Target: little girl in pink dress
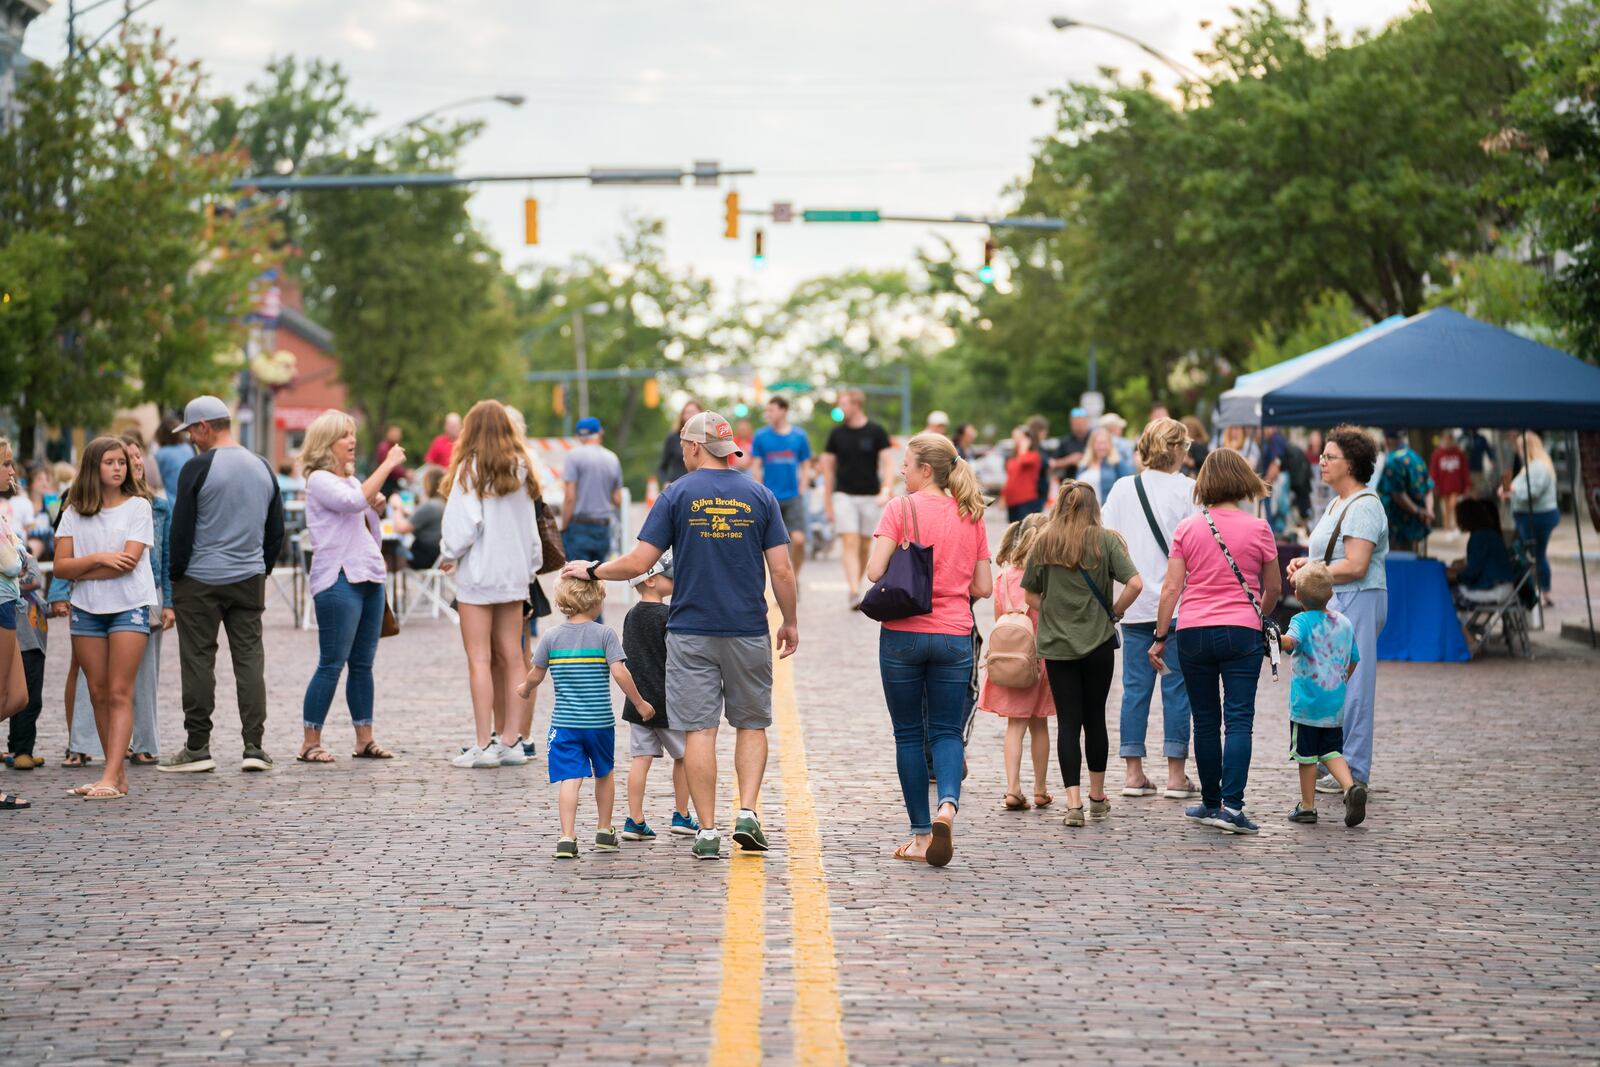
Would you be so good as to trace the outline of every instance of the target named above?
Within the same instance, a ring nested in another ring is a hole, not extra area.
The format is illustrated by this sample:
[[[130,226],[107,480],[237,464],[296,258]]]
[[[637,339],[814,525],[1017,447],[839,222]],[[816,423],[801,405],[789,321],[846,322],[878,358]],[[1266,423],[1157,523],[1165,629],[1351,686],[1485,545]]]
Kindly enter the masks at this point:
[[[1054,799],[1046,790],[1050,745],[1048,721],[1055,713],[1051,690],[1041,661],[1036,684],[1026,689],[995,684],[985,672],[977,708],[1007,719],[1004,752],[1007,783],[1004,805],[1007,810],[1018,811],[1030,808],[1020,789],[1021,758],[1024,734],[1030,736],[1034,775],[1033,807],[1047,807]],[[1025,609],[1037,629],[1038,613],[1027,606],[1020,582],[1035,541],[1047,517],[1036,513],[1008,526],[994,560],[1000,568],[995,576],[993,602],[996,620],[1009,611]]]

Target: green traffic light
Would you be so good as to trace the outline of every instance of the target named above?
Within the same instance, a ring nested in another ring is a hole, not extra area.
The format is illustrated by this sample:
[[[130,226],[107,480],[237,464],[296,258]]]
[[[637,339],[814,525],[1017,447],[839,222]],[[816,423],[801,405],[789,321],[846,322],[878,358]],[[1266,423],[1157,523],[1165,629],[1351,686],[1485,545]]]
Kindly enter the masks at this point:
[[[841,407],[836,406],[831,409],[830,415],[833,421],[838,422],[842,422],[844,418],[844,413]]]
[[[742,418],[747,416],[749,413],[749,406],[743,403],[740,403],[734,406],[734,414],[738,417]]]
[[[978,269],[977,274],[979,280],[985,284],[990,284],[994,278],[994,270],[992,266],[984,265]]]

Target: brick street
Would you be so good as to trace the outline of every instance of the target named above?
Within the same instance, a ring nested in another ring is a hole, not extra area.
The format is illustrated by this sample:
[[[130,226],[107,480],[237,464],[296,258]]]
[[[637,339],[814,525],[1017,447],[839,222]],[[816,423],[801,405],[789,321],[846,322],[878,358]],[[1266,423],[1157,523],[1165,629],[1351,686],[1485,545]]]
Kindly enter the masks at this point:
[[[1175,800],[1120,798],[1116,689],[1110,701],[1112,819],[1074,832],[1061,827],[1062,790],[1052,751],[1053,809],[1002,812],[1001,724],[979,715],[953,865],[941,871],[890,859],[906,828],[876,664],[876,624],[846,611],[838,559],[807,565],[794,693],[804,751],[775,728],[763,808],[774,851],[715,864],[690,862],[686,839],[663,838],[608,856],[592,852],[592,799],[580,805],[580,861],[555,864],[556,803],[541,754],[529,767],[467,772],[443,761],[469,732],[464,662],[453,626],[419,616],[379,649],[378,738],[402,754],[390,764],[353,760],[341,696],[328,720],[334,767],[298,765],[299,707],[316,646],[275,599],[268,620],[271,774],[242,775],[231,677],[221,657],[215,775],[172,776],[134,767],[127,801],[87,805],[62,792],[87,776],[59,768],[66,626],[53,633],[40,747],[49,769],[0,777],[36,808],[4,816],[0,876],[0,1062],[36,1063],[324,1063],[753,1062],[824,1062],[842,1052],[854,1063],[1595,1063],[1600,1034],[1600,831],[1587,816],[1600,772],[1600,657],[1545,635],[1531,664],[1495,654],[1469,665],[1384,664],[1380,673],[1376,792],[1365,827],[1346,830],[1335,798],[1321,797],[1322,825],[1290,826],[1295,771],[1286,760],[1286,682],[1262,684],[1248,803],[1263,833],[1246,839],[1188,827]],[[164,650],[162,738],[169,754],[182,744],[174,640]],[[821,841],[821,889],[799,851],[797,792],[810,789]],[[662,830],[671,809],[669,767],[655,769],[647,815]],[[731,736],[723,737],[723,797],[732,793]]]

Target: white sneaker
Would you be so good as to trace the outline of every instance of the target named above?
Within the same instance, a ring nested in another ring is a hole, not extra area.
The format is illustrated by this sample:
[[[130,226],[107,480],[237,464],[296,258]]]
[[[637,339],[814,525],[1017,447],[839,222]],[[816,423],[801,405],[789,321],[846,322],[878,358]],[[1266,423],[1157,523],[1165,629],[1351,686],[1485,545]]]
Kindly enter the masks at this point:
[[[1318,777],[1315,783],[1315,793],[1330,794],[1338,795],[1344,792],[1343,788],[1331,774]]]
[[[509,746],[503,744],[496,738],[485,751],[486,757],[495,758],[497,766],[521,766],[528,764],[528,758],[523,752],[520,740]]]
[[[490,754],[490,751],[474,745],[449,761],[454,767],[472,769],[497,767],[501,764],[499,758]],[[495,747],[493,741],[490,748]]]

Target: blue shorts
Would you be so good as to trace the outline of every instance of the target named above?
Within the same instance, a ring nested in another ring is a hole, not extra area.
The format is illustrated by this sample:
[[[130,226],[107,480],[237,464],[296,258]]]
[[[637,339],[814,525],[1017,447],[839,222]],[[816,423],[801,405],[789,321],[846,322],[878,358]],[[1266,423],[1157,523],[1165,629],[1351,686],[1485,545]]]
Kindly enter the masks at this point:
[[[547,741],[548,776],[550,783],[592,777],[599,779],[611,775],[614,764],[614,727],[592,728],[580,728],[552,726]]]
[[[15,601],[8,599],[0,603],[0,629],[15,631],[17,627]]]
[[[70,614],[70,632],[72,636],[103,638],[121,632],[150,634],[149,610],[146,606],[112,613],[95,613],[72,607]]]
[[[1291,722],[1290,759],[1300,764],[1316,764],[1335,758],[1342,758],[1343,727],[1321,727]]]

